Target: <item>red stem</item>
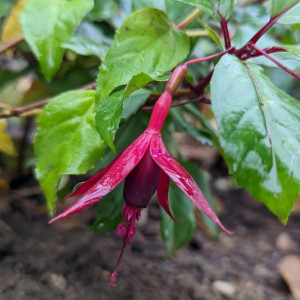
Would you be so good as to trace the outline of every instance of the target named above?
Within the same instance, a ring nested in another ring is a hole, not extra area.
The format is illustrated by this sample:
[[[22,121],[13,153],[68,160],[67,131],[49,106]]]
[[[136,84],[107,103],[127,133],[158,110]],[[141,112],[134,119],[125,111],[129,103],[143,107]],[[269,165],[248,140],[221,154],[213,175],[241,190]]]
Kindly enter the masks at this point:
[[[250,44],[254,44],[260,39],[262,35],[272,27],[278,20],[281,17],[287,12],[295,6],[300,3],[300,0],[298,1],[289,7],[287,8],[278,15],[274,17],[270,18],[270,20],[250,39],[248,43]]]
[[[203,95],[200,96],[194,99],[187,101],[175,104],[173,104],[170,106],[171,108],[175,107],[182,106],[192,103],[198,102],[202,101],[200,102],[207,104],[211,104],[211,101],[203,96]],[[145,106],[140,109],[142,110],[153,110],[154,106]]]
[[[250,44],[250,47],[259,53],[260,53],[266,57],[281,68],[297,79],[300,80],[300,75],[293,71],[288,68],[279,62],[267,53],[264,50],[260,49],[253,44]]]
[[[185,65],[188,66],[193,65],[191,64],[199,63],[209,60],[219,57],[229,52],[234,48],[232,47],[228,48],[230,49],[226,49],[226,50],[210,56],[202,58],[197,59],[193,59],[191,60],[186,62]]]
[[[232,48],[231,47],[231,42],[229,33],[228,28],[228,20],[226,20],[222,17],[221,16],[221,20],[220,24],[223,32],[225,44],[225,48],[228,49]]]

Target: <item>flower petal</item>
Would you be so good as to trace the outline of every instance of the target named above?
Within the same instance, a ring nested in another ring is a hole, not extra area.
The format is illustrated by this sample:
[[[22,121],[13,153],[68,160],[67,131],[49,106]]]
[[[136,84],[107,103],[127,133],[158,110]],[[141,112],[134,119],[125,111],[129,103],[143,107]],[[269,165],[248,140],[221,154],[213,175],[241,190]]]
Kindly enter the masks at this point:
[[[110,192],[130,173],[143,157],[148,148],[152,135],[145,131],[140,137],[139,137],[122,152],[110,165],[110,166],[101,179],[93,185],[85,194],[80,197],[77,201],[61,214],[49,221],[49,224],[53,222],[61,219],[76,213],[85,208],[99,201]]]
[[[160,204],[166,212],[173,220],[174,222],[178,223],[172,215],[169,208],[168,194],[169,184],[169,178],[166,173],[162,170],[161,171],[161,172],[158,185],[157,188],[157,194],[158,200]]]
[[[109,168],[110,168],[111,164],[109,164],[109,165],[97,174],[81,184],[76,191],[75,191],[71,194],[66,197],[66,199],[78,195],[82,194],[86,192],[95,184],[102,178]]]
[[[204,196],[196,183],[188,172],[168,153],[162,140],[160,135],[155,135],[152,139],[150,146],[150,152],[154,160],[161,168],[174,182],[186,195],[194,204],[197,208],[207,215],[210,218],[224,231],[229,234],[233,234],[225,228],[217,217]]]

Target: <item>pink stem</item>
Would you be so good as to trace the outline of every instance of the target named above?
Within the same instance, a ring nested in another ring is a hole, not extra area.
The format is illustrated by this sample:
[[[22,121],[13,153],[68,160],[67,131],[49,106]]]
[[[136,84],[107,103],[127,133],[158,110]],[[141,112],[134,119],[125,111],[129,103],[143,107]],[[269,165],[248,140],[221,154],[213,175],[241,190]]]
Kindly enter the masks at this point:
[[[251,48],[260,53],[266,57],[277,65],[284,70],[297,79],[300,80],[300,75],[293,71],[288,68],[279,62],[263,50],[260,49],[253,44],[249,44]]]
[[[191,64],[199,63],[213,59],[221,56],[231,51],[232,49],[233,51],[233,47],[228,48],[230,49],[226,49],[226,50],[210,56],[202,58],[197,59],[193,59],[189,61],[188,61],[184,64],[187,66],[193,65]]]
[[[278,15],[272,18],[250,39],[248,43],[250,44],[254,44],[260,39],[262,35],[270,29],[278,20],[281,17],[287,12],[298,4],[300,3],[300,0],[294,3],[294,4],[287,8]]]
[[[231,47],[231,42],[229,33],[228,28],[228,20],[226,20],[222,17],[221,16],[221,20],[220,24],[223,32],[225,44],[225,48],[228,49],[232,48]]]

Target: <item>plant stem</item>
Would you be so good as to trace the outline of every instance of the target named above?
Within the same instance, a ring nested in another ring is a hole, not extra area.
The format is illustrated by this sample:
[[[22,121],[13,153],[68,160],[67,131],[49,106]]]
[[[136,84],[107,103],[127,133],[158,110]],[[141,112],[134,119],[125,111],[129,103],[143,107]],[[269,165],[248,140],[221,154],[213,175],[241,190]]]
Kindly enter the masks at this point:
[[[189,25],[201,12],[201,10],[200,9],[196,9],[182,21],[177,25],[178,30],[179,29],[183,29]]]
[[[228,20],[225,20],[222,16],[221,18],[221,22],[220,22],[224,37],[225,47],[226,49],[230,49],[231,47],[231,42],[229,33],[228,28]]]
[[[12,41],[8,43],[4,44],[0,46],[0,54],[15,46],[24,40],[24,37],[20,36],[22,37],[19,37]]]
[[[186,105],[192,103],[198,102],[202,101],[200,102],[207,104],[211,104],[211,101],[203,96],[203,95],[200,96],[194,99],[179,103],[173,104],[172,103],[171,107],[177,107]],[[145,106],[140,109],[142,110],[153,110],[154,106]]]
[[[186,30],[185,32],[189,37],[193,37],[208,36],[208,32],[205,30]]]
[[[293,71],[288,68],[275,59],[270,55],[263,50],[260,49],[253,44],[250,44],[250,47],[259,53],[260,53],[266,57],[281,68],[294,77],[299,80],[300,80],[300,75]]]
[[[260,39],[262,35],[272,27],[278,20],[281,17],[287,12],[298,4],[300,3],[300,0],[299,0],[276,16],[272,17],[255,35],[249,40],[247,44],[254,44]]]
[[[0,118],[7,118],[15,116],[18,117],[24,117],[30,114],[28,113],[42,107],[43,107],[53,99],[56,97],[50,97],[34,103],[24,106],[18,107],[14,109],[10,110],[0,113]],[[95,88],[97,84],[96,82],[89,84],[82,87],[76,90],[86,90]]]
[[[199,63],[209,60],[219,57],[229,52],[233,49],[231,46],[230,48],[226,50],[213,55],[202,58],[197,59],[193,59],[189,61],[188,61],[184,64],[187,66],[193,65],[191,64]]]
[[[194,88],[195,93],[198,95],[202,93],[203,93],[204,90],[208,84],[209,84],[212,77],[213,73],[214,70],[212,70],[204,79],[197,84]]]

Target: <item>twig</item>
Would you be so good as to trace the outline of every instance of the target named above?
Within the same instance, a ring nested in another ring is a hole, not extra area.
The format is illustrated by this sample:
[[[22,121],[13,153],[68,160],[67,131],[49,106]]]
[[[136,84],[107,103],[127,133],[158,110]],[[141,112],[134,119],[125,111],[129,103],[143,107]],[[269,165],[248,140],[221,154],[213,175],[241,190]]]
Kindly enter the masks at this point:
[[[24,38],[25,37],[21,36],[10,42],[2,45],[1,47],[0,45],[0,54],[15,46],[24,40]]]
[[[208,32],[205,30],[186,30],[185,32],[189,37],[193,37],[208,36]]]
[[[179,103],[173,104],[172,103],[171,107],[175,107],[182,106],[192,103],[198,102],[202,101],[200,102],[207,104],[211,104],[211,101],[203,96],[203,95],[200,96],[194,99]],[[153,110],[154,106],[145,106],[140,109],[142,110]]]
[[[53,99],[56,97],[50,97],[34,103],[24,106],[19,107],[9,111],[7,111],[0,113],[0,118],[7,118],[15,116],[20,117],[27,115],[29,115],[28,112],[30,112],[39,108],[43,107]],[[97,83],[95,82],[90,84],[89,84],[82,87],[76,90],[86,90],[95,88],[97,85]]]
[[[230,48],[226,50],[210,56],[202,58],[197,59],[193,59],[191,60],[186,62],[185,65],[188,66],[193,65],[191,64],[199,63],[209,60],[219,57],[229,52],[235,48],[231,47]]]
[[[182,21],[177,25],[178,30],[179,29],[183,29],[189,25],[201,12],[201,10],[200,9],[196,9]]]

